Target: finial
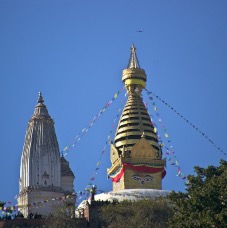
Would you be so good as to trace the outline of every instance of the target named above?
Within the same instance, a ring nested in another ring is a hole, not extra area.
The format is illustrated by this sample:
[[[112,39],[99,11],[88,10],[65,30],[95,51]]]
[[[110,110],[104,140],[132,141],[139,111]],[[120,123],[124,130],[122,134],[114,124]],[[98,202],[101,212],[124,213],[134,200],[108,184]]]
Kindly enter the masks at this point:
[[[131,49],[130,58],[128,64],[127,69],[124,69],[122,73],[122,80],[125,84],[126,89],[129,94],[133,94],[135,93],[141,95],[141,93],[142,89],[146,88],[146,74],[144,70],[140,68],[140,67],[136,53],[136,49],[134,46],[134,44],[132,44]]]
[[[135,52],[136,48],[135,47],[133,42],[132,45],[131,49],[134,49]]]
[[[140,67],[137,57],[136,53],[136,49],[134,45],[134,43],[132,43],[131,52],[129,61],[127,69],[128,68],[140,68]]]
[[[38,103],[42,103],[40,104],[44,103],[43,96],[42,98],[42,94],[43,93],[39,92]]]

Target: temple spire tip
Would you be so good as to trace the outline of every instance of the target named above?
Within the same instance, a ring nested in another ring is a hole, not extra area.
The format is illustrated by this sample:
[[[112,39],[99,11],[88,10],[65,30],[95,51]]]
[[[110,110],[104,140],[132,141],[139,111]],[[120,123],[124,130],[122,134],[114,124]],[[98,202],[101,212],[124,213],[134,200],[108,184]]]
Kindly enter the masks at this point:
[[[128,65],[127,69],[128,68],[140,68],[139,62],[137,58],[136,51],[136,47],[135,49],[134,43],[132,43],[130,57]]]
[[[40,104],[44,103],[44,98],[43,100],[42,94],[43,93],[39,92],[38,101],[38,103],[42,103]]]

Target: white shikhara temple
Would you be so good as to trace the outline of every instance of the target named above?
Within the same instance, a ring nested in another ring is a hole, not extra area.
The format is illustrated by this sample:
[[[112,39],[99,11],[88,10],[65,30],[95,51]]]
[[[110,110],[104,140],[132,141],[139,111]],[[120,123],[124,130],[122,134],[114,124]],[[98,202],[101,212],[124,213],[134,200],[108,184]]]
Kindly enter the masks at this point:
[[[29,120],[21,159],[19,184],[18,207],[26,218],[30,213],[34,214],[38,213],[44,216],[53,213],[56,208],[63,205],[58,203],[62,201],[55,199],[63,199],[67,195],[74,193],[74,179],[75,177],[69,166],[69,164],[63,156],[61,158],[59,151],[59,147],[55,131],[53,118],[51,118],[45,105],[41,94],[39,92],[38,103],[35,107],[34,113],[31,119]],[[76,199],[73,198],[67,199],[67,203],[74,205]],[[38,203],[45,201],[45,204],[40,207]]]

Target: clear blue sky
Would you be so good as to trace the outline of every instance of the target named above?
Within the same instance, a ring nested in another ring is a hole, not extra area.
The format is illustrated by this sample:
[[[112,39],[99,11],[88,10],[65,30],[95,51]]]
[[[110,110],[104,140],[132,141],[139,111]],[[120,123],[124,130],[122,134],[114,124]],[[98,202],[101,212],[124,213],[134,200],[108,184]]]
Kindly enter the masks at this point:
[[[142,1],[129,0],[121,1],[112,1],[42,0],[0,0],[0,82],[1,96],[0,127],[1,163],[0,200],[12,200],[18,192],[20,161],[27,124],[33,113],[39,90],[43,93],[44,99],[50,114],[54,118],[56,132],[61,150],[72,142],[74,137],[81,131],[122,86],[121,77],[122,70],[127,66],[132,42],[134,42],[141,67],[146,70],[148,79],[147,88],[159,95],[203,131],[226,152],[227,148],[226,132],[227,101],[227,0],[176,0],[156,1],[152,0]],[[157,101],[157,106],[175,150],[177,159],[184,175],[193,174],[193,166],[218,165],[221,158],[227,158],[202,136],[164,105]],[[75,147],[66,157],[75,175],[75,191],[83,190],[89,181],[95,168],[117,112],[124,98],[123,93],[104,113]],[[95,181],[99,189],[107,191],[111,189],[111,181],[107,181],[106,170],[110,165],[108,147],[103,156],[99,171]],[[163,190],[184,190],[184,182],[176,176],[176,168],[168,164],[166,177],[163,182]],[[149,101],[147,95],[144,94],[145,101]],[[154,112],[150,104],[149,111]],[[145,31],[139,34],[137,30]]]

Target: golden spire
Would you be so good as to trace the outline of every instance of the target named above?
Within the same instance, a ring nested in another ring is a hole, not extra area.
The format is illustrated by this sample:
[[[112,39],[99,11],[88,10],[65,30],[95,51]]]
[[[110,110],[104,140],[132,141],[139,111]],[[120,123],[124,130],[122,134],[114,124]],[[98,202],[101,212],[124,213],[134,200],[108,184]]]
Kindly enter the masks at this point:
[[[136,54],[136,47],[135,49],[134,44],[132,44],[131,51],[131,53],[128,65],[127,69],[128,68],[140,68],[140,67]]]
[[[146,74],[144,70],[140,68],[139,62],[136,53],[136,49],[134,46],[134,44],[132,44],[129,62],[127,68],[128,69],[123,70],[122,76],[122,80],[125,84],[126,89],[129,94],[135,92],[136,92],[139,94],[141,93],[142,89],[144,89],[146,86]]]
[[[136,48],[132,44],[129,62],[127,68],[123,70],[122,77],[122,81],[124,82],[128,95],[128,99],[120,118],[113,143],[111,144],[110,157],[112,165],[108,171],[108,175],[113,179],[113,191],[116,191],[124,189],[162,189],[162,178],[165,174],[165,170],[164,167],[166,163],[165,159],[162,159],[162,152],[155,129],[144,103],[141,92],[146,86],[146,75],[144,70],[140,68],[140,67],[136,53]],[[145,184],[138,182],[138,179],[132,179],[135,175],[141,178],[147,175],[151,175],[151,178],[155,180]],[[147,167],[147,170],[135,169],[138,165],[142,167]],[[150,165],[159,170],[160,171],[148,170]]]
[[[136,49],[133,43],[131,49],[130,57],[127,69],[123,70],[122,76],[122,80],[125,84],[127,90],[128,96],[128,100],[125,106],[120,119],[116,133],[115,138],[115,145],[118,150],[123,151],[123,147],[126,150],[130,150],[141,138],[145,138],[149,141],[151,146],[157,151],[158,158],[161,158],[161,153],[160,148],[158,143],[158,139],[146,108],[143,102],[141,92],[145,87],[146,79],[146,75],[144,70],[140,68],[140,67],[136,53]]]

